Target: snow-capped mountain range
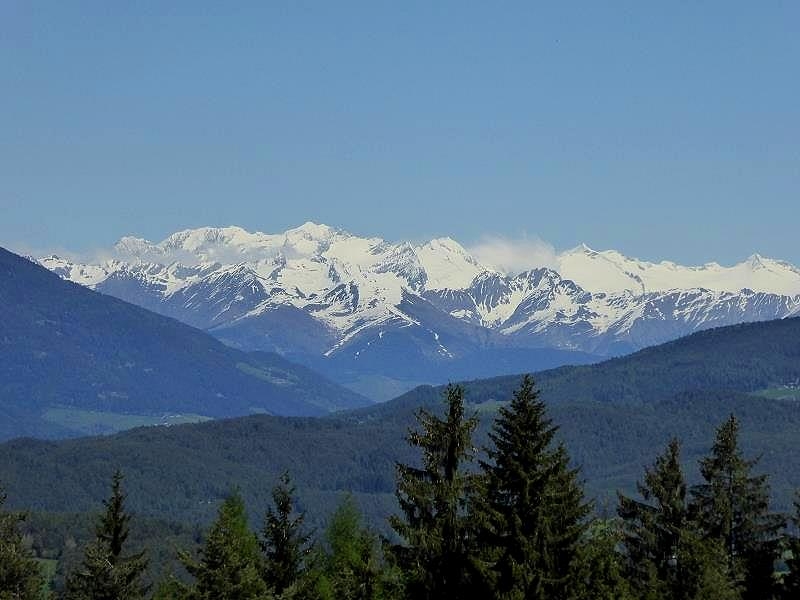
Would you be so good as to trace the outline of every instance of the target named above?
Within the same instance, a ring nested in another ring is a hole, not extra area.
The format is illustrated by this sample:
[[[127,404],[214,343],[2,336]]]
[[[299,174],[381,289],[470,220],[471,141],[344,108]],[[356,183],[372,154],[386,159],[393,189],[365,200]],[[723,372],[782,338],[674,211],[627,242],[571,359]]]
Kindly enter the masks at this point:
[[[241,348],[277,351],[311,365],[336,364],[334,371],[366,369],[381,375],[414,378],[423,361],[431,373],[446,374],[441,366],[476,356],[499,352],[506,361],[512,349],[560,349],[602,356],[624,353],[710,327],[800,315],[800,269],[786,262],[755,256],[729,268],[713,263],[691,268],[670,262],[651,263],[629,258],[615,251],[595,251],[583,245],[556,256],[556,269],[534,265],[526,272],[511,274],[478,260],[456,241],[443,237],[422,244],[390,243],[378,238],[362,238],[334,228],[310,222],[280,234],[252,233],[238,227],[193,229],[177,232],[158,244],[134,237],[123,237],[109,253],[109,259],[84,264],[55,256],[39,257],[38,262],[64,278],[187,322]]]

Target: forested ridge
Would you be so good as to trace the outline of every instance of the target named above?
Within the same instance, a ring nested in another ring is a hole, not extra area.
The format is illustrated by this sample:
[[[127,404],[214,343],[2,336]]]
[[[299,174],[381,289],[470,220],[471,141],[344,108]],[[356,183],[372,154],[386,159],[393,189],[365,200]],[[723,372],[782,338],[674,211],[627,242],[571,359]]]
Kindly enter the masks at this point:
[[[777,599],[794,598],[798,592],[800,539],[787,524],[800,518],[800,508],[796,503],[794,516],[772,510],[769,477],[760,470],[759,458],[748,455],[740,445],[741,421],[731,413],[716,426],[708,453],[699,460],[700,480],[690,485],[684,473],[681,440],[673,437],[640,476],[634,493],[618,492],[613,511],[600,515],[586,495],[581,477],[530,377],[525,377],[491,422],[486,445],[476,446],[477,415],[465,402],[461,386],[445,388],[443,407],[418,409],[405,438],[410,460],[398,462],[394,472],[397,508],[386,516],[391,532],[383,536],[365,522],[353,496],[343,495],[324,528],[311,528],[289,471],[274,480],[269,499],[253,524],[240,491],[234,490],[214,506],[215,516],[209,526],[191,532],[163,525],[161,535],[134,537],[123,474],[115,470],[99,513],[89,520],[88,534],[68,557],[60,556],[47,574],[30,546],[47,544],[25,529],[26,514],[0,509],[0,597],[87,599],[112,598],[196,599],[459,598]],[[171,535],[171,548],[164,550],[164,533]]]
[[[349,522],[357,521],[376,549],[370,565],[381,564],[384,592],[416,597],[405,589],[409,572],[377,540],[396,545],[408,535],[391,526],[388,516],[399,514],[396,463],[421,467],[420,447],[407,443],[408,428],[417,428],[420,408],[439,418],[445,388],[422,387],[383,405],[317,418],[288,418],[263,415],[189,425],[141,428],[110,436],[56,442],[19,439],[0,445],[0,484],[8,495],[4,511],[27,511],[26,521],[14,525],[25,547],[42,559],[58,590],[65,589],[67,575],[83,561],[112,478],[117,469],[124,473],[125,507],[133,512],[128,543],[132,553],[147,548],[148,562],[142,573],[143,581],[155,584],[177,576],[176,586],[192,585],[187,559],[196,560],[224,504],[233,497],[247,529],[258,533],[267,507],[274,506],[273,489],[284,473],[291,474],[293,514],[303,514],[306,534],[312,535],[315,560],[307,564],[319,588],[329,546],[326,533],[346,496]],[[617,518],[619,490],[626,498],[641,498],[642,467],[657,462],[658,453],[676,436],[681,442],[677,460],[688,491],[705,481],[703,462],[712,451],[719,426],[735,414],[737,446],[746,458],[759,457],[754,473],[769,476],[769,509],[791,514],[800,466],[796,445],[800,421],[798,397],[798,319],[715,329],[633,355],[588,367],[563,368],[534,375],[549,418],[558,429],[549,442],[566,449],[564,469],[580,468],[577,480],[591,511],[582,522],[581,540],[592,539],[592,544],[578,546],[591,571],[617,573],[619,585],[630,585],[630,572],[609,549],[618,548],[626,534]],[[492,429],[520,386],[519,376],[467,382],[463,386],[464,415],[478,417],[470,433],[475,456],[461,465],[470,477],[481,474],[493,460],[484,449],[492,447]],[[785,572],[792,564],[786,551],[795,543],[781,532],[776,572]],[[691,548],[717,556],[721,548],[703,545],[700,524],[684,540]],[[742,569],[731,564],[729,574],[709,572],[712,581],[733,577],[732,593],[742,593]],[[626,597],[616,587],[609,597]],[[263,552],[254,554],[256,563],[264,559]],[[476,574],[490,581],[496,574]],[[696,517],[687,507],[683,518]],[[696,565],[716,561],[697,558]]]
[[[633,354],[590,365],[567,366],[536,373],[536,380],[548,404],[583,401],[622,404],[650,404],[672,398],[681,393],[699,391],[725,391],[754,392],[775,386],[800,384],[800,317],[742,324],[706,330],[673,341],[643,349]],[[518,384],[519,376],[503,376],[467,382],[470,397],[482,401],[494,398],[505,399]],[[413,405],[425,400],[429,401],[438,394],[438,389],[424,386],[411,391],[397,399]],[[363,411],[374,415],[381,407],[372,407]]]
[[[113,436],[56,442],[17,440],[0,446],[0,480],[9,488],[9,505],[36,511],[60,512],[93,510],[105,492],[105,483],[118,466],[126,473],[131,506],[139,513],[176,522],[207,523],[213,516],[215,505],[237,486],[249,505],[262,505],[268,500],[270,485],[285,469],[293,474],[305,506],[323,521],[343,491],[353,492],[370,522],[380,527],[384,515],[394,507],[394,463],[413,457],[402,436],[414,420],[411,407],[385,418],[354,423],[337,419],[286,419],[264,416],[166,428],[142,428]],[[568,445],[574,463],[581,466],[588,493],[602,504],[619,488],[631,490],[643,464],[653,456],[654,448],[678,434],[684,441],[685,464],[690,481],[700,476],[694,463],[706,451],[715,426],[733,410],[743,422],[742,446],[750,452],[763,454],[762,468],[772,476],[775,504],[783,510],[790,506],[800,464],[795,449],[800,416],[798,404],[727,393],[698,393],[635,409],[606,404],[569,403],[548,407],[553,420],[561,427],[558,437]],[[492,413],[480,413],[482,421],[476,432],[476,441],[483,445]]]
[[[417,408],[437,406],[443,389],[425,386],[386,403],[321,419],[260,416],[180,426],[142,428],[111,436],[53,442],[17,440],[0,445],[0,477],[11,489],[9,504],[56,512],[90,510],[103,495],[103,483],[118,465],[127,473],[131,505],[140,513],[181,522],[207,522],[214,514],[210,507],[238,485],[247,503],[263,504],[270,496],[267,483],[290,469],[312,513],[328,515],[340,491],[352,491],[364,506],[368,518],[379,520],[393,506],[393,462],[409,458],[403,438]],[[728,414],[735,411],[745,426],[741,443],[750,451],[763,453],[763,468],[772,475],[776,504],[782,508],[790,506],[794,473],[800,472],[800,459],[793,450],[800,421],[797,386],[800,370],[800,318],[710,330],[595,366],[562,368],[535,374],[551,415],[576,464],[581,466],[591,496],[612,497],[617,488],[631,489],[641,467],[656,444],[665,444],[673,434],[683,438],[689,479],[700,476],[691,465],[706,451],[713,428]],[[482,444],[494,412],[519,384],[519,376],[465,382],[465,401],[477,409],[482,420],[475,434]],[[62,483],[57,489],[45,484],[56,478]]]

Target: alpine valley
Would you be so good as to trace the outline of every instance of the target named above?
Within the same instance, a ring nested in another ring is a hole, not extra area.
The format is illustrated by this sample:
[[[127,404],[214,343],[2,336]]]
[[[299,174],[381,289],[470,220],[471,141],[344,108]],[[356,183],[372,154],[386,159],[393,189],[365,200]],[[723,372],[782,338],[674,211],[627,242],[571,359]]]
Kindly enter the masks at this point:
[[[239,227],[203,228],[180,231],[157,243],[134,237],[123,237],[102,260],[69,260],[52,254],[37,261],[63,278],[204,329],[227,344],[243,350],[276,352],[375,399],[388,399],[418,384],[539,370],[565,364],[590,363],[604,357],[619,355],[713,327],[800,315],[800,269],[788,263],[755,255],[731,268],[714,263],[690,268],[670,262],[652,263],[631,259],[615,251],[597,252],[583,245],[556,256],[553,264],[513,274],[479,260],[453,239],[441,238],[417,245],[356,236],[335,228],[310,222],[280,234],[251,233]]]

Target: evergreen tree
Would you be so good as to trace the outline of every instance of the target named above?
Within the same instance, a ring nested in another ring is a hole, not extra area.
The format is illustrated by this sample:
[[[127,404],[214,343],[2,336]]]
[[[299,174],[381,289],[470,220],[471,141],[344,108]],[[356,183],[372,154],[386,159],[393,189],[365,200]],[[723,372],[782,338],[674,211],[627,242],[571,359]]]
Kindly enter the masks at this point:
[[[554,437],[558,429],[546,415],[546,407],[540,399],[531,377],[526,375],[509,404],[500,408],[498,417],[489,436],[494,448],[486,450],[490,461],[482,461],[483,485],[477,504],[481,527],[479,536],[487,567],[484,572],[488,586],[496,596],[532,599],[539,598],[565,598],[570,582],[570,568],[585,526],[584,520],[590,509],[584,500],[582,486],[577,477],[577,470],[569,468],[569,458],[563,445],[554,445]]]
[[[38,565],[31,557],[29,551],[25,546],[19,528],[20,523],[24,521],[25,515],[21,513],[7,512],[2,509],[6,496],[0,489],[0,600],[35,600],[43,597],[44,580]]]
[[[589,524],[577,548],[576,559],[572,563],[570,594],[565,597],[571,600],[632,600],[636,597],[626,575],[623,557],[617,550],[623,538],[620,526],[616,521],[597,519]]]
[[[687,487],[680,463],[680,442],[672,438],[663,455],[659,456],[652,467],[645,469],[644,483],[636,483],[641,501],[620,494],[618,511],[623,523],[623,541],[630,581],[645,597],[690,600],[709,597],[736,598],[738,594],[720,544],[711,539],[703,540],[689,516],[687,497]]]
[[[264,556],[263,577],[272,590],[280,594],[298,582],[302,572],[304,559],[311,551],[311,535],[303,532],[304,513],[296,514],[294,506],[295,487],[286,471],[281,477],[278,484],[271,490],[274,507],[269,507],[265,516],[261,546]]]
[[[83,561],[80,567],[68,576],[66,596],[67,600],[132,600],[143,598],[148,587],[141,582],[148,563],[145,550],[126,556],[123,552],[129,533],[129,525],[131,517],[124,509],[125,496],[122,490],[123,474],[117,470],[112,479],[111,497],[103,501],[105,511],[96,528],[94,541],[86,548]]]
[[[652,467],[646,468],[643,482],[637,482],[637,490],[641,497],[641,501],[619,494],[618,514],[623,520],[623,540],[631,579],[639,589],[649,586],[663,587],[679,598],[680,594],[677,589],[683,580],[678,574],[678,548],[688,524],[687,487],[680,463],[680,442],[676,439],[672,439],[663,455],[659,456]]]
[[[267,586],[261,576],[261,562],[257,539],[254,533],[249,530],[244,503],[239,493],[235,493],[224,501],[201,549],[199,561],[194,560],[185,552],[180,552],[180,558],[189,573],[196,578],[196,585],[187,596],[193,600],[257,600],[269,597]]]
[[[404,464],[397,464],[397,496],[402,514],[390,516],[390,524],[405,541],[405,545],[393,547],[398,564],[405,572],[409,597],[420,599],[470,598],[469,576],[473,561],[468,518],[466,514],[469,499],[473,488],[475,476],[464,471],[464,463],[473,459],[472,435],[477,425],[477,417],[464,418],[463,388],[449,384],[445,392],[446,414],[443,419],[421,408],[416,415],[421,430],[411,430],[407,438],[410,445],[422,451],[421,467]]]
[[[758,461],[744,459],[738,445],[739,423],[733,415],[718,428],[710,456],[700,460],[700,471],[705,482],[692,488],[692,509],[700,529],[706,539],[718,540],[723,546],[730,571],[742,585],[744,599],[770,598],[774,587],[773,566],[779,554],[780,539],[779,532],[785,524],[785,518],[769,511],[769,488],[766,475],[755,476],[750,473]]]
[[[671,600],[741,600],[741,591],[729,567],[724,546],[720,541],[715,539],[704,539],[697,530],[690,528],[682,532],[677,548],[677,568],[678,583],[665,591],[665,597]]]
[[[321,598],[333,600],[367,600],[388,599],[396,593],[397,583],[390,575],[380,555],[378,537],[362,525],[361,515],[352,497],[347,495],[332,516],[325,537],[329,552],[322,558],[323,574],[317,585]]]
[[[192,597],[192,590],[184,583],[173,576],[170,576],[158,582],[153,593],[152,600],[190,600]]]

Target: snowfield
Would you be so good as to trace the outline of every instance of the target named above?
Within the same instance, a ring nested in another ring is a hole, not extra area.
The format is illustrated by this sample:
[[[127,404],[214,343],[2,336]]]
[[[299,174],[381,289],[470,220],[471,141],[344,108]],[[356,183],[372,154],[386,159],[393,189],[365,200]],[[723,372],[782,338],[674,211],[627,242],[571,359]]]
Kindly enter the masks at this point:
[[[440,238],[417,245],[354,236],[342,230],[309,222],[279,234],[249,232],[239,227],[189,229],[178,232],[157,243],[134,237],[122,237],[104,260],[83,264],[55,256],[40,257],[37,262],[69,280],[184,321],[249,349],[281,349],[275,339],[278,314],[294,314],[291,330],[282,331],[284,348],[300,337],[326,357],[347,351],[355,358],[381,344],[388,330],[414,336],[414,343],[438,358],[456,357],[464,339],[470,345],[573,349],[604,355],[624,352],[672,339],[703,328],[800,314],[800,269],[788,263],[755,255],[729,268],[715,263],[688,267],[666,261],[653,263],[630,258],[612,250],[595,251],[583,245],[557,255],[555,269],[533,264],[524,273],[510,274],[479,261],[454,239]]]

